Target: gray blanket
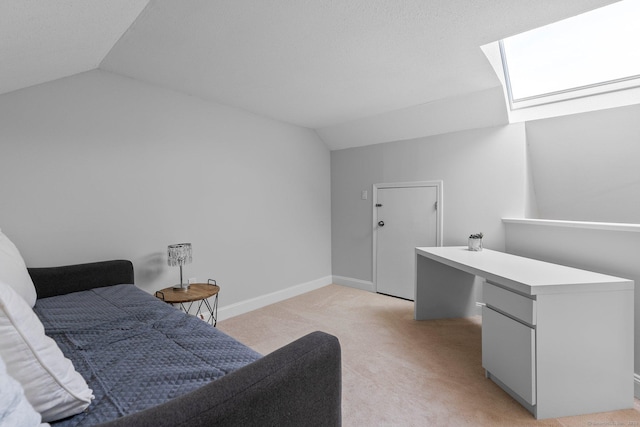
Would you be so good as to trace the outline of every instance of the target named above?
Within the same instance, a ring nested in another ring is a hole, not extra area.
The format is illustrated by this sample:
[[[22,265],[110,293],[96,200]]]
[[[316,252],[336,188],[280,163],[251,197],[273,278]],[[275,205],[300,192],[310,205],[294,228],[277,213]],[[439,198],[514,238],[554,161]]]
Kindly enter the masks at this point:
[[[55,340],[67,358],[72,361],[77,371],[83,376],[94,393],[95,399],[86,411],[73,417],[51,424],[57,426],[85,426],[92,425],[146,409],[186,393],[260,358],[259,354],[201,320],[185,314],[132,285],[118,285],[36,300],[35,311],[44,325],[46,334]]]

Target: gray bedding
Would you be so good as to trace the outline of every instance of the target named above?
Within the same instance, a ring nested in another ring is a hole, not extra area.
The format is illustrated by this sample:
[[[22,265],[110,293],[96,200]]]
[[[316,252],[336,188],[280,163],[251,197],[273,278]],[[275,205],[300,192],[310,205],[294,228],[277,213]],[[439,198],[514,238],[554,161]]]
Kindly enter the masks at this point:
[[[83,376],[94,393],[95,399],[86,411],[73,417],[51,424],[57,426],[85,426],[97,424],[154,406],[198,388],[260,358],[259,354],[203,321],[185,314],[132,285],[118,285],[36,300],[35,311],[44,325],[46,334],[56,341],[64,354],[72,361],[77,371]]]

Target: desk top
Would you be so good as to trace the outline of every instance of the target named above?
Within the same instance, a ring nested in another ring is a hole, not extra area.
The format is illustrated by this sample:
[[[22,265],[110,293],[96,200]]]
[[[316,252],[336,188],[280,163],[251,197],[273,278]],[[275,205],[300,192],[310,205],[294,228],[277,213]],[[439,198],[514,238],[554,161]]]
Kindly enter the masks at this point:
[[[477,252],[469,251],[467,247],[422,247],[416,248],[416,254],[429,258],[463,271],[476,275],[524,294],[533,295],[572,292],[608,290],[625,290],[634,289],[634,282],[631,280],[546,262],[486,249]]]

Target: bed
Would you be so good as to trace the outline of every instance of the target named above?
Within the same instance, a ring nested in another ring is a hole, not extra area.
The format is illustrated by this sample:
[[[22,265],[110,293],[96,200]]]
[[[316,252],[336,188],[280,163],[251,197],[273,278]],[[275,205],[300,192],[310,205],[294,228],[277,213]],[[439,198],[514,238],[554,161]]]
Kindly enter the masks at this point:
[[[133,265],[126,259],[68,266],[27,269],[38,294],[33,310],[42,323],[47,336],[53,340],[86,382],[93,394],[92,402],[81,412],[66,418],[50,421],[51,426],[62,427],[97,425],[113,427],[118,426],[334,426],[341,425],[341,374],[340,345],[335,337],[318,331],[305,336],[267,355],[263,356],[200,319],[186,314],[133,286]]]

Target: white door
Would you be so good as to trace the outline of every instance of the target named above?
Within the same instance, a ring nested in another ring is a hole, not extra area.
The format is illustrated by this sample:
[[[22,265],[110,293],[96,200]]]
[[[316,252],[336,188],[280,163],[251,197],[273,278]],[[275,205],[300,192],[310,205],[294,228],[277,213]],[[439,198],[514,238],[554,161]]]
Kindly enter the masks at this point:
[[[438,213],[438,201],[439,187],[435,185],[387,187],[380,184],[376,188],[375,211],[374,217],[375,223],[375,267],[376,288],[377,292],[412,300],[414,300],[415,247],[434,246],[439,246]]]

